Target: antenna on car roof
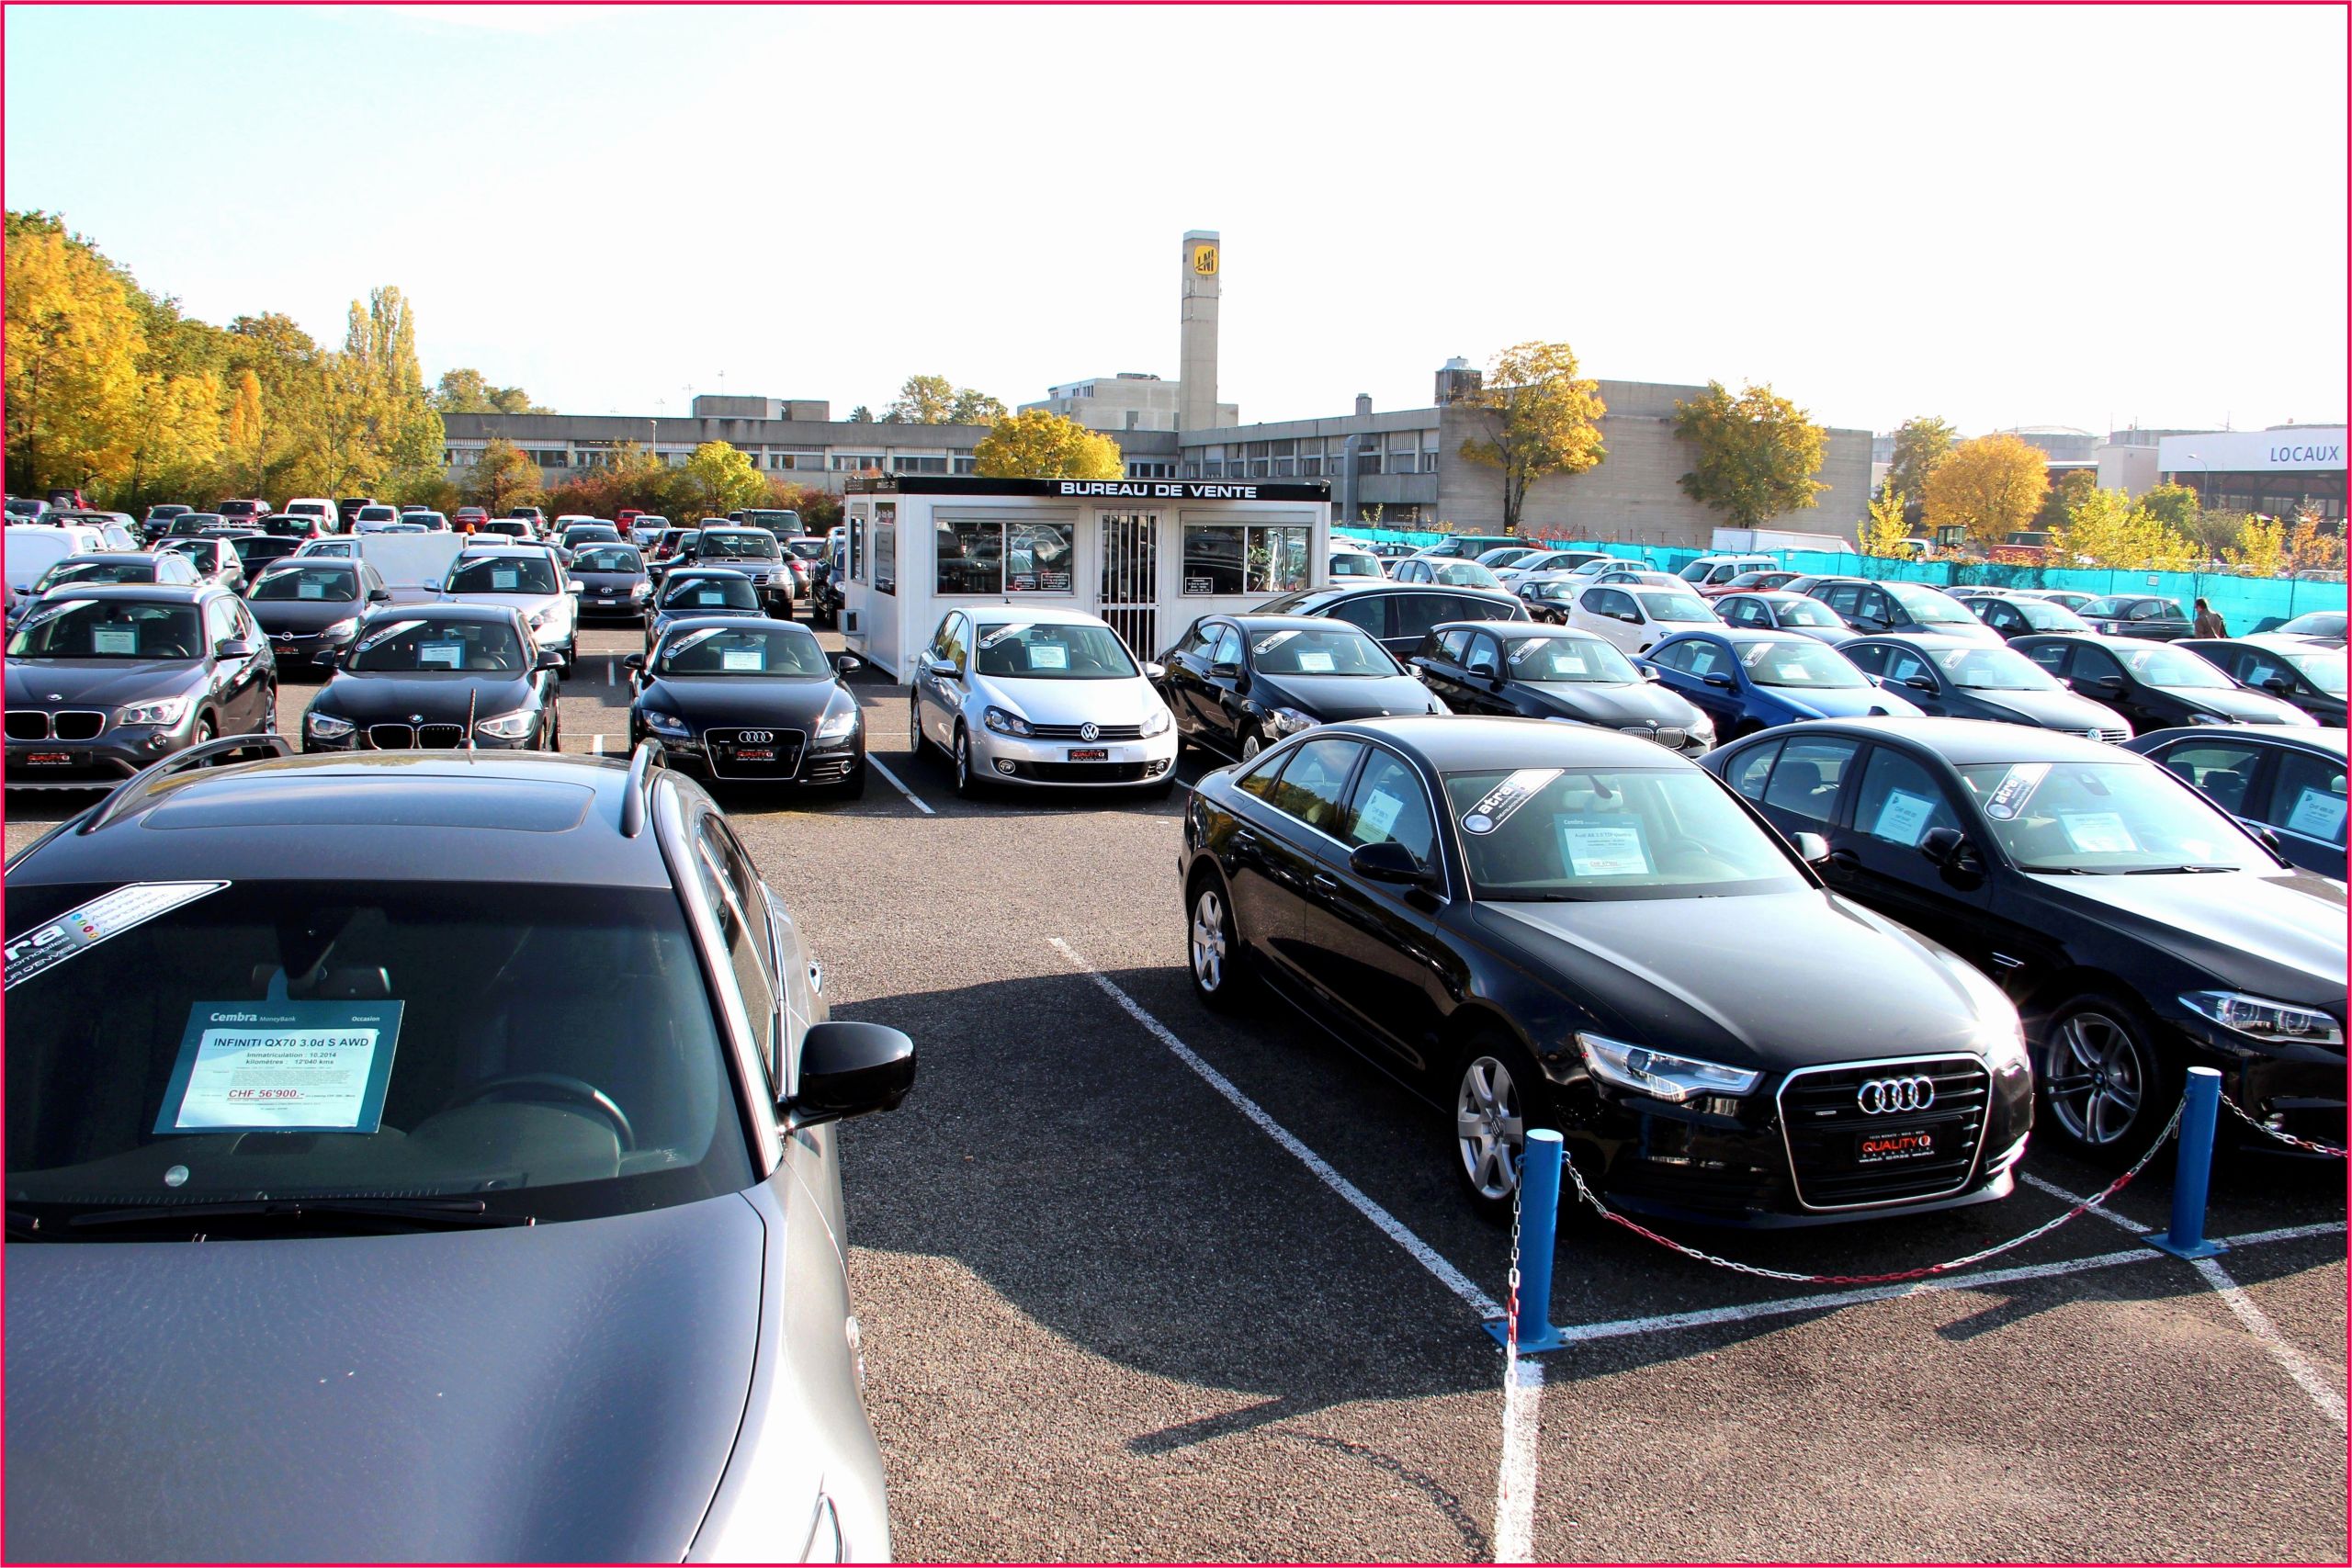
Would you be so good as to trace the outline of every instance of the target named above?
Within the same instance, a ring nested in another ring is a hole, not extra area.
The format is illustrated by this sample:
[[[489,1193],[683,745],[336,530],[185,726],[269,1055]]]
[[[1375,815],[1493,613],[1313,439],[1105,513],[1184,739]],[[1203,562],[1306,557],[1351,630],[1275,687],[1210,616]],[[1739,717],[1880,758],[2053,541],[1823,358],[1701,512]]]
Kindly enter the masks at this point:
[[[466,749],[470,760],[476,750],[474,722],[479,693],[477,688],[469,691]]]

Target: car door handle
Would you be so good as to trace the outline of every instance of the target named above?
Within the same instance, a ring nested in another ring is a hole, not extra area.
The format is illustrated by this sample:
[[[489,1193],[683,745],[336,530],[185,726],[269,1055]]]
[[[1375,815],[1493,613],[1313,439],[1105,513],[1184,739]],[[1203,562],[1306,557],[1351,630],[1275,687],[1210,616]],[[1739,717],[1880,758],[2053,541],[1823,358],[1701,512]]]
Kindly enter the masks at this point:
[[[1309,886],[1319,891],[1337,892],[1340,889],[1340,884],[1337,878],[1327,873],[1318,871],[1309,877]]]

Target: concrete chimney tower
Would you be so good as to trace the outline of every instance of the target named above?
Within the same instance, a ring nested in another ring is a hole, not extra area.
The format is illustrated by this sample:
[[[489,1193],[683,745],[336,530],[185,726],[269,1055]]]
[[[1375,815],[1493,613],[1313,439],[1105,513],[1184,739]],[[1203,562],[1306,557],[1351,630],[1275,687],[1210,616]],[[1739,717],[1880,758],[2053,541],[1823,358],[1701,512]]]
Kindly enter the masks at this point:
[[[1186,231],[1182,241],[1179,430],[1191,431],[1215,428],[1217,423],[1217,330],[1221,276],[1221,243],[1217,231]]]

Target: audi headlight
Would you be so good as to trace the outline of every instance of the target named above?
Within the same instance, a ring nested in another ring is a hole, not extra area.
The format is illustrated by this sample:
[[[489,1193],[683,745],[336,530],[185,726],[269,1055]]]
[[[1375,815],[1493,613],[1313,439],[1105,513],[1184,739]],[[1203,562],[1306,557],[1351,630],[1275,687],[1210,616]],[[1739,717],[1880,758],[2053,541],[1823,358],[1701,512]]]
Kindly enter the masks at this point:
[[[356,616],[330,624],[318,634],[322,644],[337,644],[350,640],[356,633],[358,623]]]
[[[815,739],[820,742],[837,740],[849,737],[855,731],[860,718],[860,711],[854,703],[836,701],[826,712],[816,728]]]
[[[2234,1032],[2262,1040],[2339,1046],[2344,1043],[2344,1032],[2332,1016],[2320,1010],[2233,992],[2206,991],[2181,995],[2180,1003],[2207,1019]]]
[[[1164,705],[1156,705],[1153,710],[1144,720],[1140,728],[1141,737],[1148,739],[1156,737],[1167,731],[1172,725],[1172,717]]]
[[[323,741],[346,738],[355,732],[356,726],[352,722],[332,715],[312,711],[305,715],[305,731],[311,737]]]
[[[1677,1103],[1707,1094],[1739,1096],[1753,1090],[1760,1080],[1760,1073],[1669,1054],[1580,1032],[1575,1038],[1593,1076],[1613,1086]]]
[[[178,724],[187,712],[188,698],[171,698],[127,705],[119,710],[117,723],[125,726],[152,726],[166,728]]]
[[[2005,1015],[1986,1021],[1976,1042],[1984,1055],[1987,1068],[1998,1076],[2019,1076],[2030,1072],[2030,1062],[2020,1019],[2005,1002]]]
[[[478,732],[502,739],[517,740],[525,739],[531,733],[537,716],[526,709],[517,709],[478,721],[475,727]]]
[[[691,728],[681,718],[662,709],[648,708],[641,711],[646,727],[654,734],[666,739],[682,740],[691,739]]]
[[[997,733],[1023,738],[1033,735],[1033,730],[1028,721],[1019,716],[996,706],[989,706],[985,710],[984,722],[987,728]]]
[[[1299,710],[1288,707],[1276,707],[1267,712],[1265,727],[1271,737],[1277,739],[1317,726],[1320,721]]]

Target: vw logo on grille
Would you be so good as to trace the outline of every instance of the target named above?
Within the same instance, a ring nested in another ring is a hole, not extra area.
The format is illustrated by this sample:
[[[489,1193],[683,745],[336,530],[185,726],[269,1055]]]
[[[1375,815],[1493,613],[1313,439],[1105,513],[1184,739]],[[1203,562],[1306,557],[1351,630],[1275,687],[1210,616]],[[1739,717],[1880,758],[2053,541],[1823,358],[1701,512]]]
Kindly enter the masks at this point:
[[[740,732],[739,741],[747,744],[763,744],[772,743],[775,739],[774,733],[766,730],[746,730]]]
[[[1869,1079],[1858,1086],[1856,1103],[1863,1114],[1875,1115],[1918,1111],[1928,1109],[1935,1100],[1935,1084],[1930,1077],[1922,1075]]]
[[[1098,739],[1100,734],[1099,727],[1091,721],[1081,725],[1079,730],[1079,738],[1082,740],[1091,742]]]

